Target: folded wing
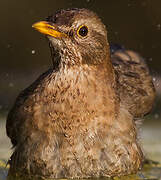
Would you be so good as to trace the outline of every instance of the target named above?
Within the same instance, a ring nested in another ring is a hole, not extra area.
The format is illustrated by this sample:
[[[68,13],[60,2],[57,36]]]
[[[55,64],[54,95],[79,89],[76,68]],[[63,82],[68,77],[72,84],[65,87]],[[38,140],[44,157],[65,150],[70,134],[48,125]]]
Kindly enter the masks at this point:
[[[117,85],[117,91],[119,95],[121,102],[128,110],[134,117],[142,117],[151,111],[154,102],[155,96],[155,90],[149,70],[143,58],[135,52],[134,51],[126,50],[124,48],[114,45],[116,46],[111,46],[111,56],[112,64],[113,64],[116,75]]]

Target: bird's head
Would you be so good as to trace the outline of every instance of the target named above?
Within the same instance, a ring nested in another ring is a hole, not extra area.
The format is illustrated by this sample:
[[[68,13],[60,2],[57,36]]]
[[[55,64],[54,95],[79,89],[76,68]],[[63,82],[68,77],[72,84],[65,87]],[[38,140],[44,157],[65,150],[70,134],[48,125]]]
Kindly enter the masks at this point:
[[[46,35],[49,39],[51,48],[61,56],[60,61],[65,64],[71,65],[84,64],[94,64],[96,65],[102,63],[107,60],[107,56],[109,56],[109,47],[107,39],[107,33],[105,25],[101,21],[99,17],[91,11],[86,9],[68,9],[59,11],[54,15],[49,16],[45,21],[41,21],[34,24],[33,23],[33,27],[40,32]]]

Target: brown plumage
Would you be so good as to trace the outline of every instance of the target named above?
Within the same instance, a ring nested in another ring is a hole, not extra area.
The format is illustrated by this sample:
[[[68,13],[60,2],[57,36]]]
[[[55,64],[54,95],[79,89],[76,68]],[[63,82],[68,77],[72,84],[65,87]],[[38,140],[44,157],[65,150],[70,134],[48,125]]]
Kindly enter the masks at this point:
[[[150,112],[151,108],[152,109],[155,96],[155,91],[151,76],[150,75],[149,70],[143,58],[133,51],[120,49],[114,52],[111,57],[112,62],[117,78],[117,88],[121,102],[132,115],[136,118],[142,117]]]
[[[122,49],[116,50],[110,54],[106,28],[96,14],[86,9],[71,9],[57,12],[55,16],[48,17],[46,21],[39,22],[32,26],[48,36],[52,55],[53,67],[41,76],[29,87],[21,92],[7,118],[7,134],[11,139],[14,149],[10,162],[10,175],[19,172],[26,174],[51,178],[76,178],[124,175],[134,173],[140,168],[143,160],[143,154],[137,139],[137,131],[135,118],[142,117],[151,110],[155,94],[153,84],[146,65],[140,56],[131,51],[127,51]]]

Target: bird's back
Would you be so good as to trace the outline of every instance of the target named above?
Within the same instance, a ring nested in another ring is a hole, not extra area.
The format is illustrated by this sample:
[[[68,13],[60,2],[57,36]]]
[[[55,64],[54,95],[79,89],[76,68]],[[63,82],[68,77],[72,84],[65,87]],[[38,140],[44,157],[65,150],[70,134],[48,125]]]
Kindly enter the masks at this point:
[[[130,50],[126,50],[123,48],[115,45],[111,45],[111,58],[113,66],[115,71],[117,84],[117,88],[118,94],[122,103],[131,114],[135,117],[142,117],[151,111],[154,102],[155,96],[155,90],[150,73],[145,61],[144,60],[140,55],[135,52]]]

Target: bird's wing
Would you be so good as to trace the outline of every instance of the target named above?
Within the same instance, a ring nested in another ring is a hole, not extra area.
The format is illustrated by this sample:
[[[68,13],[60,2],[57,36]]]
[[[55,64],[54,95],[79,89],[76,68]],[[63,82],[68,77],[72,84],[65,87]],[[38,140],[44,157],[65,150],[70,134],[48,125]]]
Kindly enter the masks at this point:
[[[125,50],[124,48],[114,45],[116,46],[111,46],[111,58],[112,62],[116,75],[117,85],[117,89],[121,102],[128,110],[134,117],[141,117],[149,113],[152,108],[155,97],[155,91],[151,76],[149,72],[149,70],[143,58],[135,52],[129,50]]]
[[[19,132],[21,125],[21,124],[23,120],[21,119],[22,115],[21,111],[20,107],[21,109],[21,104],[23,104],[24,100],[23,95],[22,97],[19,95],[16,100],[15,104],[14,105],[10,111],[7,117],[6,126],[7,137],[8,136],[10,138],[13,145],[14,146],[18,145],[17,144],[17,141],[20,135],[19,136]]]
[[[7,117],[6,126],[6,131],[9,138],[10,138],[13,145],[14,146],[16,146],[22,136],[23,133],[25,133],[23,129],[24,125],[26,119],[32,118],[32,108],[34,105],[34,100],[32,97],[33,94],[37,94],[35,93],[40,90],[40,86],[39,85],[43,84],[42,81],[44,81],[53,70],[51,69],[49,69],[49,70],[41,75],[40,76],[38,79],[27,88],[20,93],[16,99],[15,103],[9,113]],[[43,88],[42,86],[41,88]]]

